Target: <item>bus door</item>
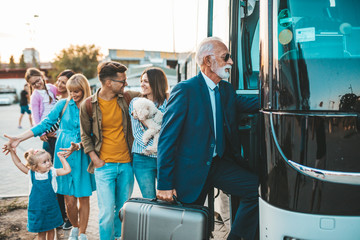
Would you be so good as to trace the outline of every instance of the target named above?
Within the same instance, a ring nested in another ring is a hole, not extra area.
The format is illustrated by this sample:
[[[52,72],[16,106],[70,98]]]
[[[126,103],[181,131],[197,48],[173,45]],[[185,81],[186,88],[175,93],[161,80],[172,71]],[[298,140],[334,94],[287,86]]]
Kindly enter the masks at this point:
[[[259,6],[259,2],[255,0],[251,1],[229,0],[231,1],[214,0],[212,5],[213,9],[212,19],[209,19],[208,23],[213,25],[212,30],[213,35],[221,38],[224,42],[228,42],[229,49],[231,53],[231,57],[234,62],[231,72],[230,82],[238,94],[244,97],[259,97]],[[242,156],[245,160],[245,166],[258,175],[259,173],[260,156],[259,119],[260,114],[242,113],[238,115],[238,128],[241,145],[241,150]],[[230,196],[230,220],[234,217],[240,202],[240,198]]]

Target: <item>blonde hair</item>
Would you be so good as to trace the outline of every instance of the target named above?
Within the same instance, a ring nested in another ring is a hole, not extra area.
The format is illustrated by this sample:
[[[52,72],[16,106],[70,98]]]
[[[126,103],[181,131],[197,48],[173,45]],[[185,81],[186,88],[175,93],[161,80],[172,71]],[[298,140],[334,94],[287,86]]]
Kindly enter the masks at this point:
[[[83,93],[83,98],[81,101],[81,102],[87,98],[91,95],[90,92],[91,92],[90,87],[88,80],[83,74],[78,73],[76,74],[75,74],[67,81],[66,86],[68,92],[69,98],[71,100],[70,91],[79,90],[81,90]]]
[[[51,155],[46,151],[42,149],[41,150],[37,150],[31,149],[24,153],[24,157],[27,162],[25,165],[27,167],[33,171],[35,171],[38,164],[39,157],[45,154],[47,155],[49,159],[51,159]]]

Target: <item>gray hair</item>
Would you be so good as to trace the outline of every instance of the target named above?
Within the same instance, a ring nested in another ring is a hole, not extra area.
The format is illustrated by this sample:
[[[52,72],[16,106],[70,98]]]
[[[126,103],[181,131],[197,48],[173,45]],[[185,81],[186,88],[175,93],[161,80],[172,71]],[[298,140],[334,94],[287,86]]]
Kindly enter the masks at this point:
[[[201,66],[203,63],[203,59],[205,56],[212,55],[213,53],[214,45],[214,41],[218,41],[222,42],[222,40],[220,38],[216,37],[207,37],[209,38],[205,38],[198,46],[195,58],[198,65]]]

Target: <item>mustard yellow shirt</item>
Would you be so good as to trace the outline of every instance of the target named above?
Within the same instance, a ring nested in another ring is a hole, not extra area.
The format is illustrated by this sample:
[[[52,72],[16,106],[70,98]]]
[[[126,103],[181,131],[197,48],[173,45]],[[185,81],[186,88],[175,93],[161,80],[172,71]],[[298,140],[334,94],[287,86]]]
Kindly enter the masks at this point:
[[[102,145],[100,151],[100,158],[106,162],[114,162],[127,163],[131,161],[131,160],[124,134],[123,129],[122,111],[117,102],[116,97],[109,101],[102,99],[99,96],[98,100],[100,108],[102,115],[102,120],[101,124],[103,136],[102,137]]]

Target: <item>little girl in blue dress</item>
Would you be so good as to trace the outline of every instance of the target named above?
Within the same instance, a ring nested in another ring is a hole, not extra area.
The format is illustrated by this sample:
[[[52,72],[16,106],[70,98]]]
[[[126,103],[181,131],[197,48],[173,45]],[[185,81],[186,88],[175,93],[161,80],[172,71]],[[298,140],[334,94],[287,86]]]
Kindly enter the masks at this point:
[[[29,149],[24,155],[27,162],[25,166],[16,154],[15,149],[5,146],[3,151],[10,151],[12,160],[19,170],[29,175],[30,181],[30,193],[28,207],[28,221],[27,225],[28,231],[38,233],[38,239],[54,239],[55,233],[54,229],[64,223],[62,217],[55,193],[57,189],[56,177],[59,176],[65,175],[71,172],[71,168],[61,152],[58,152],[58,156],[64,167],[59,169],[52,168],[51,158],[50,154],[44,150],[37,150]]]

